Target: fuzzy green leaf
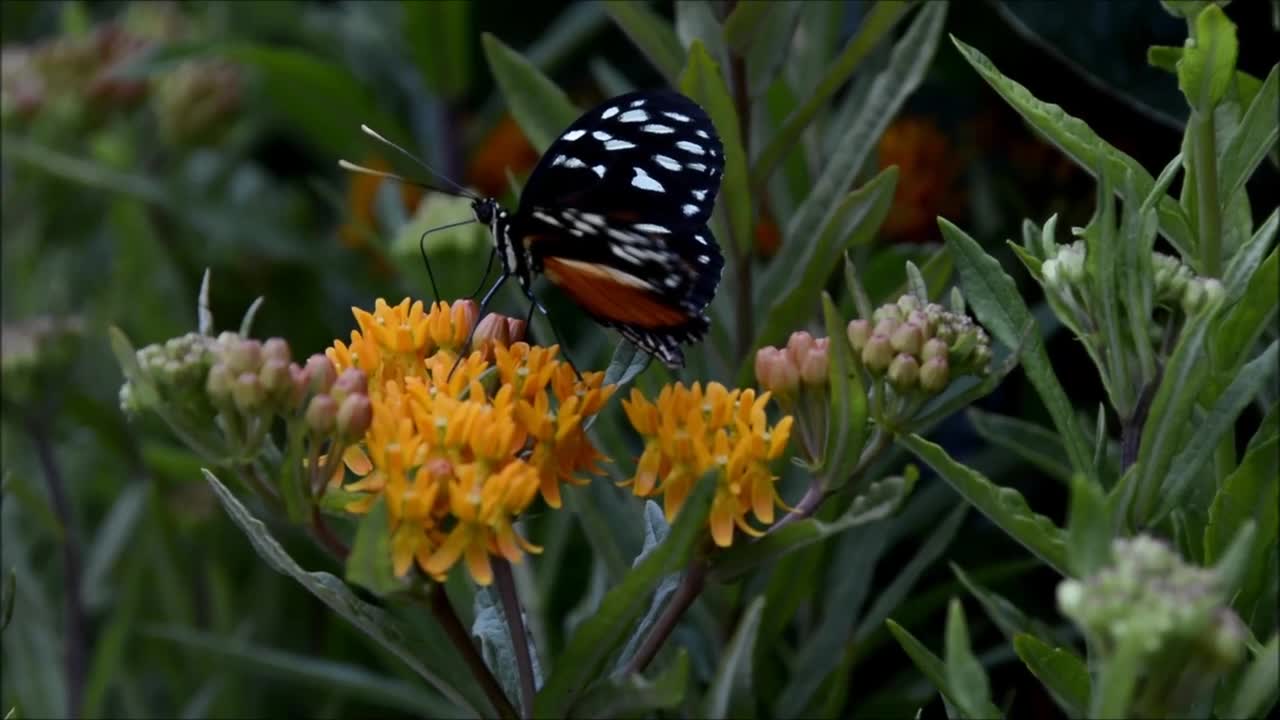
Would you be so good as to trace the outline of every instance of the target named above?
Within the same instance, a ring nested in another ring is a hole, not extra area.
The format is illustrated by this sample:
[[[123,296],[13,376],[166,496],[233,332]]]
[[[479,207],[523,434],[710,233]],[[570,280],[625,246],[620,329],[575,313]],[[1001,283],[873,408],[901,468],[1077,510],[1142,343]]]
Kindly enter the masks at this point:
[[[514,118],[529,141],[539,153],[544,152],[561,133],[580,116],[580,112],[561,89],[540,70],[520,54],[489,33],[482,35],[483,48],[491,71]]]
[[[1048,410],[1060,434],[1073,470],[1091,475],[1093,470],[1091,446],[1080,427],[1073,406],[1055,375],[1042,339],[1038,332],[1025,333],[1025,328],[1035,323],[1012,279],[1004,271],[996,260],[989,255],[968,235],[945,219],[939,218],[939,223],[951,254],[957,266],[965,296],[977,317],[993,336],[1008,347],[1019,349],[1018,355],[1028,376]]]
[[[1145,196],[1155,184],[1153,178],[1136,160],[1107,143],[1080,120],[1065,113],[1060,106],[1039,100],[1022,85],[1002,74],[981,52],[953,38],[955,44],[965,58],[992,87],[1039,132],[1070,157],[1084,170],[1093,173],[1100,167],[1112,179],[1113,187],[1122,187],[1125,173],[1131,170],[1134,174],[1136,190]],[[1193,231],[1176,199],[1163,195],[1157,206],[1160,230],[1183,255],[1188,255],[1193,246]]]
[[[489,716],[492,711],[476,685],[466,677],[458,663],[453,660],[454,654],[442,638],[436,647],[425,647],[431,660],[420,658],[411,650],[404,633],[385,611],[363,601],[340,579],[328,573],[306,571],[298,565],[272,536],[264,524],[258,519],[209,471],[205,470],[204,475],[226,512],[247,536],[259,556],[273,569],[294,579],[326,605],[403,662],[459,709],[478,717]]]
[[[724,201],[734,242],[740,254],[748,253],[754,241],[752,226],[753,206],[747,182],[748,167],[740,131],[737,113],[733,98],[726,85],[720,68],[700,41],[695,40],[689,48],[687,64],[680,75],[678,85],[682,92],[705,109],[719,133],[724,150],[725,165],[721,195]]]
[[[963,497],[999,527],[1062,575],[1070,575],[1065,533],[1047,518],[1032,511],[1021,494],[1012,488],[998,486],[976,471],[955,461],[940,447],[914,434],[898,436],[897,441],[930,466]]]
[[[1235,26],[1217,5],[1209,5],[1195,17],[1193,35],[1176,66],[1179,86],[1192,108],[1199,112],[1208,112],[1221,101],[1227,91],[1234,71],[1238,49]]]
[[[649,596],[667,574],[685,567],[697,541],[704,537],[715,482],[704,477],[696,486],[681,510],[666,540],[620,580],[605,596],[595,614],[583,622],[568,640],[549,678],[535,698],[534,716],[566,716],[589,684],[609,666],[607,661],[625,640],[633,624],[649,604]]]
[[[1085,717],[1088,710],[1091,691],[1091,683],[1087,667],[1082,659],[1069,649],[1050,646],[1031,634],[1019,634],[1013,638],[1014,649],[1018,656],[1037,679],[1041,681],[1054,699],[1068,716],[1074,718]]]

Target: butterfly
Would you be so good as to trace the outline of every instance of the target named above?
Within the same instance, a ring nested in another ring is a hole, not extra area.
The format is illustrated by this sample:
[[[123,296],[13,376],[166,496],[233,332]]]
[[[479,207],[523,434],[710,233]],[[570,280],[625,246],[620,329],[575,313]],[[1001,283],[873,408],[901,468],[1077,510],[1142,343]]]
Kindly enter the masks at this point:
[[[617,96],[584,113],[549,146],[524,185],[516,211],[510,212],[493,199],[471,195],[474,220],[488,227],[503,272],[481,301],[482,309],[508,278],[515,277],[535,308],[547,314],[533,293],[533,279],[541,274],[599,324],[614,328],[625,338],[674,369],[685,364],[681,344],[700,341],[710,328],[705,311],[714,297],[724,265],[722,252],[707,224],[713,210],[724,168],[723,148],[710,118],[694,101],[674,91],[640,91]],[[366,128],[366,132],[392,144]]]

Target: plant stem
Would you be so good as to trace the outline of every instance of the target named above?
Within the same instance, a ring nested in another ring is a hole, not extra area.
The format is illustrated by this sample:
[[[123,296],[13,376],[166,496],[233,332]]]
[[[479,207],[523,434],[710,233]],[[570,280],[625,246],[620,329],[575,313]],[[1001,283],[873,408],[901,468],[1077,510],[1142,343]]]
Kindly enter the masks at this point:
[[[709,564],[704,557],[695,556],[691,561],[670,602],[655,621],[653,626],[634,656],[630,660],[624,670],[623,675],[628,676],[641,673],[655,657],[684,614],[697,598],[704,586],[709,570]]]
[[[313,506],[311,528],[314,537],[323,547],[341,561],[345,561],[350,552],[349,548],[331,529],[318,507]]]
[[[1221,221],[1218,193],[1218,176],[1216,164],[1215,126],[1213,112],[1211,108],[1204,112],[1194,111],[1192,119],[1195,124],[1196,135],[1194,139],[1198,213],[1198,241],[1201,259],[1201,274],[1212,277],[1220,277],[1222,272]]]
[[[65,485],[47,432],[39,418],[29,415],[26,425],[44,475],[52,507],[62,529],[62,539],[65,611],[64,646],[64,668],[66,684],[66,710],[69,717],[80,717],[86,667],[85,617],[81,589],[81,557],[79,539]]]
[[[528,638],[523,620],[523,613],[510,564],[505,558],[496,558],[493,562],[495,580],[511,637],[519,677],[521,700],[521,718],[530,718],[536,691]]]
[[[429,607],[434,617],[444,630],[471,672],[492,704],[498,716],[510,720],[517,718],[518,714],[473,643],[468,632],[461,622],[451,604],[443,586],[436,584],[429,590],[430,598]]]

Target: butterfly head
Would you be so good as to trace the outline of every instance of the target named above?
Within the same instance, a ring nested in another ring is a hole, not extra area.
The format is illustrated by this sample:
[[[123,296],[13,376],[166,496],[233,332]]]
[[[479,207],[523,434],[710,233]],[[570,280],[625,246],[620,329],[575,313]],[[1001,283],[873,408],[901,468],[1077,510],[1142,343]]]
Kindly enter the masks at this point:
[[[488,227],[496,250],[503,264],[506,275],[515,275],[527,288],[529,280],[527,266],[522,255],[512,242],[509,232],[508,212],[493,198],[483,198],[472,201],[472,208],[476,221]]]

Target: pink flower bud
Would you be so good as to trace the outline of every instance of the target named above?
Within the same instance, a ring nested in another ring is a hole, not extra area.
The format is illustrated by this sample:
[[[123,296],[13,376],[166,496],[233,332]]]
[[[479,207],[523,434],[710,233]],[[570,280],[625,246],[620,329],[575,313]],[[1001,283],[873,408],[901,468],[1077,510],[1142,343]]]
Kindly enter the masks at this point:
[[[784,351],[789,362],[798,370],[808,350],[814,344],[814,339],[811,334],[805,331],[796,331],[791,334],[785,347]]]
[[[308,392],[310,385],[310,377],[308,371],[296,363],[290,363],[288,367],[291,387],[288,399],[288,403],[291,408],[296,407],[300,404]]]
[[[891,345],[896,352],[914,355],[920,352],[923,342],[923,334],[919,326],[907,323],[898,327],[890,338]]]
[[[454,345],[460,347],[470,334],[479,317],[479,307],[476,301],[469,299],[465,299],[454,302],[450,307],[453,330]]]
[[[317,395],[311,399],[306,410],[305,417],[308,426],[313,433],[320,436],[327,436],[332,433],[336,425],[338,405],[333,398],[327,395]]]
[[[522,319],[506,317],[509,338],[511,343],[517,343],[525,340],[527,329],[527,323]]]
[[[265,363],[274,360],[281,362],[286,366],[291,362],[292,358],[289,344],[283,339],[276,336],[265,341],[262,348],[262,355]]]
[[[492,359],[494,346],[508,347],[511,343],[509,318],[496,313],[490,313],[481,319],[473,337],[472,344],[473,349],[480,352],[487,359]]]
[[[870,370],[874,372],[882,372],[888,368],[894,357],[893,349],[887,336],[877,333],[872,335],[862,352],[862,363]]]
[[[336,379],[336,370],[330,360],[322,354],[314,354],[306,361],[305,371],[310,383],[311,392],[318,394],[327,392]]]
[[[233,387],[234,378],[229,368],[224,363],[216,363],[211,367],[206,380],[206,391],[210,398],[216,403],[224,402],[230,399]]]
[[[287,361],[271,358],[264,362],[258,374],[259,383],[267,395],[273,398],[280,398],[286,396],[291,389],[290,367]]]
[[[263,394],[259,382],[257,374],[252,372],[244,372],[237,377],[232,386],[232,398],[237,408],[242,412],[251,412],[259,406],[263,399]]]
[[[755,362],[755,370],[757,381],[763,389],[779,394],[786,394],[793,390],[798,382],[798,371],[790,362],[785,351],[772,346],[767,346],[757,351]]]
[[[927,360],[921,369],[919,378],[920,386],[926,391],[932,393],[939,392],[947,386],[949,379],[949,368],[947,358],[944,354]]]
[[[828,338],[823,338],[816,341],[806,354],[799,367],[799,373],[801,378],[806,384],[816,386],[824,385],[828,382],[829,358]]]
[[[368,429],[372,418],[372,410],[370,400],[366,394],[352,394],[343,401],[337,413],[336,424],[337,430],[340,436],[348,441],[354,441],[362,438]]]
[[[947,357],[948,353],[948,347],[946,342],[938,338],[933,338],[924,343],[921,353],[921,358],[926,362],[936,357]]]
[[[262,359],[262,345],[259,341],[251,339],[237,339],[230,347],[227,358],[228,363],[232,371],[238,373],[255,372],[259,369]]]
[[[335,381],[330,391],[336,402],[342,402],[349,396],[359,394],[367,394],[367,375],[361,370],[354,368],[347,368]]]
[[[919,376],[919,364],[915,357],[905,353],[901,353],[894,358],[887,374],[889,381],[900,391],[908,391],[915,386]]]

